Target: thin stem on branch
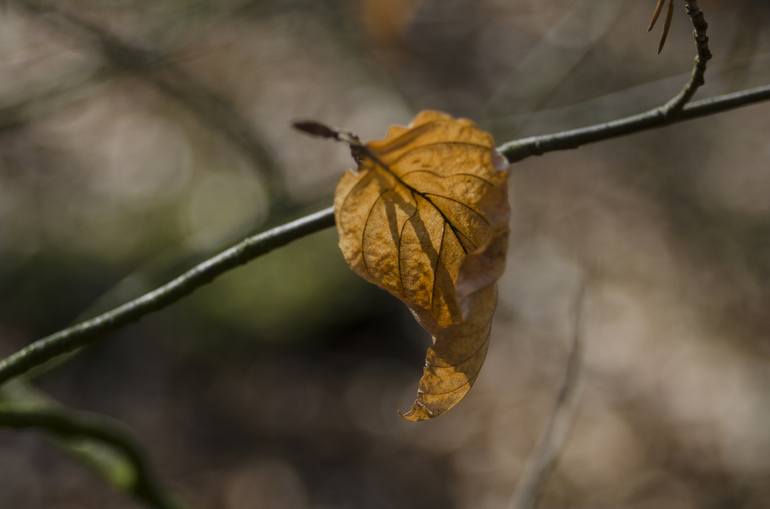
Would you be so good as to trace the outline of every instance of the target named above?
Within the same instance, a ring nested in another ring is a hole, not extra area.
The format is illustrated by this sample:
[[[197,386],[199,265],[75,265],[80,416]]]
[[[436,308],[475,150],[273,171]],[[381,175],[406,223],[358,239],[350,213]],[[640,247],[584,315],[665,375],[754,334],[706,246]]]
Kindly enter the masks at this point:
[[[696,48],[697,52],[690,80],[679,93],[663,106],[663,116],[670,116],[678,114],[692,98],[700,87],[705,84],[705,75],[708,61],[713,57],[709,47],[709,38],[707,33],[708,25],[703,13],[699,8],[697,0],[685,0],[685,8],[693,26],[693,36],[695,40]]]

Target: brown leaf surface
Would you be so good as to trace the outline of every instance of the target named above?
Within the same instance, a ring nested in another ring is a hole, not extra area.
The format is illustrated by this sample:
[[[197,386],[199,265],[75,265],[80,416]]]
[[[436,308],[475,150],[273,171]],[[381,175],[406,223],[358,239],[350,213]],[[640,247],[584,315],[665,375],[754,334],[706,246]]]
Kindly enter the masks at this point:
[[[487,352],[492,318],[496,304],[496,282],[503,270],[507,245],[509,210],[507,194],[507,171],[496,168],[503,159],[496,153],[493,138],[468,119],[456,119],[436,111],[423,111],[406,127],[392,127],[385,138],[353,149],[360,155],[359,168],[344,175],[338,185],[335,196],[335,212],[341,252],[355,273],[386,290],[407,304],[419,322],[433,337],[433,345],[427,350],[425,366],[414,405],[402,417],[412,421],[430,419],[448,410],[463,398],[477,378]]]

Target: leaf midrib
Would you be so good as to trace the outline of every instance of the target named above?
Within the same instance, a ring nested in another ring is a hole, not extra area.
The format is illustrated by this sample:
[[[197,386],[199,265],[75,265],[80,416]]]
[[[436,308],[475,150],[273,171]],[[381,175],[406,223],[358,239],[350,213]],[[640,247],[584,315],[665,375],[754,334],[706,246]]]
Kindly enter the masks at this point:
[[[375,163],[375,171],[378,166],[389,175],[396,179],[397,182],[406,188],[411,192],[419,196],[429,203],[441,216],[445,223],[449,225],[457,239],[465,255],[467,255],[468,251],[462,242],[459,237],[461,235],[469,240],[474,249],[476,248],[475,244],[470,237],[462,232],[447,216],[444,212],[430,197],[431,195],[445,198],[451,201],[454,201],[468,208],[477,214],[489,225],[489,221],[485,216],[469,206],[456,199],[435,194],[421,192],[407,182],[387,165],[383,162],[365,145],[361,145],[363,152],[371,161]],[[415,206],[417,206],[416,199]]]

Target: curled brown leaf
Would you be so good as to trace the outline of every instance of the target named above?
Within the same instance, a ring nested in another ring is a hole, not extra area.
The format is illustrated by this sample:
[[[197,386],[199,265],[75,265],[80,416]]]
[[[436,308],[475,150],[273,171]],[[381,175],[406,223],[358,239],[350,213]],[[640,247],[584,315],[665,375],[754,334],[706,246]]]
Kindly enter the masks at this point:
[[[503,270],[507,245],[509,210],[507,194],[507,171],[496,168],[496,154],[493,138],[468,119],[455,119],[441,112],[423,111],[406,127],[392,127],[384,139],[359,146],[359,168],[343,175],[335,194],[335,211],[340,247],[346,261],[357,274],[390,292],[410,308],[418,321],[433,337],[433,344],[428,350],[416,400],[410,410],[402,414],[408,421],[428,420],[448,410],[463,398],[477,378],[487,352],[492,317],[496,306],[496,282]]]

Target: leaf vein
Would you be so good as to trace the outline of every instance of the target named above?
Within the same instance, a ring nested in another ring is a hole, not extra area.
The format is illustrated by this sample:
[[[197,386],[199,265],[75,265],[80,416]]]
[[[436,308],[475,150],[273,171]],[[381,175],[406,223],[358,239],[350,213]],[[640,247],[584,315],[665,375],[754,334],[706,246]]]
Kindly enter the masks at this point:
[[[460,200],[441,194],[428,192],[424,192],[423,195],[428,196],[433,196],[451,201],[456,203],[464,207],[479,216],[485,224],[490,225],[489,220],[480,212],[469,205],[465,203]],[[434,207],[439,208],[432,200],[427,200],[432,203]],[[448,223],[450,221],[444,216]]]
[[[401,175],[401,178],[404,179],[409,175],[417,173],[427,173],[435,176],[438,178],[449,178],[457,176],[465,176],[475,178],[479,180],[492,187],[496,187],[494,183],[481,176],[466,172],[459,172],[453,173],[449,175],[442,175],[437,172],[432,170],[423,169],[419,169],[410,171]]]
[[[480,371],[480,368],[473,376],[472,378],[468,378],[465,382],[455,388],[446,391],[438,392],[427,392],[421,389],[418,389],[418,394],[421,395],[437,396],[441,396],[455,392],[459,391],[466,386],[470,385],[474,383]]]
[[[377,204],[387,193],[394,189],[391,187],[380,192],[380,193],[370,208],[365,218],[361,241],[361,256],[364,268],[366,272],[372,279],[376,279],[369,269],[368,263],[366,257],[366,234],[371,216]]]
[[[397,241],[397,252],[396,252],[398,263],[397,263],[399,275],[399,279],[401,287],[402,292],[406,291],[403,276],[402,265],[401,261],[402,257],[401,254],[403,234],[406,226],[417,215],[418,211],[418,204],[413,192],[410,191],[415,204],[413,213],[410,216],[404,223],[401,227]]]
[[[438,277],[438,269],[443,251],[445,235],[446,231],[446,221],[442,225],[442,232],[440,240],[439,249],[437,254],[436,263],[433,272],[433,276],[432,289],[430,302],[431,310],[433,307],[434,300],[435,298],[436,284]]]
[[[491,334],[492,324],[490,320],[486,328],[485,338],[482,343],[478,346],[466,357],[462,360],[448,366],[441,366],[432,364],[426,359],[425,367],[438,369],[452,367],[456,367],[461,365],[467,362],[473,358],[478,352],[488,341]]]
[[[463,146],[492,151],[493,147],[472,142],[460,141],[442,141],[438,142],[432,142],[417,146],[409,149],[389,163],[390,164],[395,164],[399,162],[404,158],[413,153],[424,149],[428,149],[440,146]]]

